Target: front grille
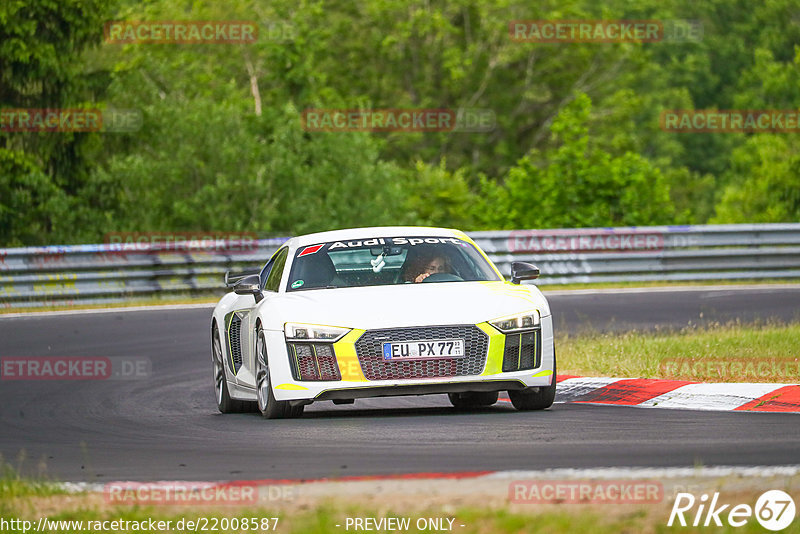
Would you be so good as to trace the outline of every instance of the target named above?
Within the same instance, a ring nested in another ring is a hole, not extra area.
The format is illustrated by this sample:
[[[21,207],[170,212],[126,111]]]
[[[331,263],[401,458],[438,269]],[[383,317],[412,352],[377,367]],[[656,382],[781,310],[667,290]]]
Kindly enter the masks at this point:
[[[541,348],[540,337],[540,330],[518,334],[510,334],[505,336],[505,346],[503,360],[502,371],[506,372],[533,369],[540,365]]]
[[[228,336],[231,355],[231,361],[233,369],[233,373],[236,374],[242,365],[241,339],[241,318],[234,313],[231,319],[228,330]]]
[[[287,343],[294,380],[308,380],[312,381],[329,380],[341,380],[341,376],[333,348],[330,343],[293,343]]]
[[[478,375],[484,370],[488,347],[488,335],[474,325],[459,325],[457,326],[441,326],[370,330],[364,333],[355,344],[357,354],[364,376],[369,380],[381,380],[410,379]],[[434,340],[436,339],[464,339],[465,356],[461,358],[438,358],[411,360],[396,359],[392,360],[383,360],[383,343]]]

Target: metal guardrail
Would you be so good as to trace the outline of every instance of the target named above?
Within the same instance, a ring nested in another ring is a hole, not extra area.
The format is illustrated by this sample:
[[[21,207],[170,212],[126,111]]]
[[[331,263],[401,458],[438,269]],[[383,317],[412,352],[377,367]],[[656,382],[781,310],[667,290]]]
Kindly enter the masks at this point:
[[[774,224],[678,226],[477,232],[469,234],[507,276],[513,261],[529,261],[539,266],[542,274],[536,285],[576,283],[666,280],[672,281],[800,278],[800,224]],[[253,240],[239,250],[220,250],[218,244],[201,242],[180,249],[173,244],[119,244],[33,247],[0,249],[0,307],[13,307],[87,303],[113,303],[137,297],[173,294],[212,295],[225,292],[222,277],[226,270],[246,270],[260,266],[287,238]]]
[[[579,283],[595,283],[629,281],[673,281],[800,278],[800,224],[767,224],[672,226],[554,230],[527,230],[504,232],[477,232],[470,235],[506,275],[512,261],[527,261],[537,264],[542,274],[536,285]]]

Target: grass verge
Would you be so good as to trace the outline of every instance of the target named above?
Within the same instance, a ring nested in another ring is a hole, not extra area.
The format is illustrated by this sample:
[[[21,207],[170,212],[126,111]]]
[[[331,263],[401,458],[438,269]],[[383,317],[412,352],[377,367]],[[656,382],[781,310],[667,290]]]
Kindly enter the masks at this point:
[[[674,499],[673,493],[666,493],[662,502],[647,504],[607,504],[589,502],[577,504],[511,504],[502,492],[508,480],[489,484],[482,491],[483,503],[477,493],[465,501],[453,493],[434,491],[425,495],[423,486],[416,488],[412,504],[407,493],[395,501],[379,487],[368,489],[368,495],[327,496],[318,499],[251,507],[236,507],[213,505],[186,507],[108,505],[97,492],[39,494],[23,496],[0,489],[0,524],[5,532],[40,532],[67,533],[107,532],[277,532],[289,534],[341,533],[362,531],[393,532],[429,532],[444,531],[468,534],[498,534],[531,532],[556,533],[590,532],[600,534],[682,532],[764,532],[753,518],[742,528],[666,527]],[[798,499],[797,482],[752,480],[750,488],[735,490],[730,483],[721,485],[718,481],[705,481],[703,486],[691,486],[695,494],[721,490],[725,502],[754,503],[765,489],[782,488]],[[399,529],[376,528],[376,523],[388,518],[406,522],[406,527]],[[373,520],[372,528],[354,529],[353,522],[356,518]],[[37,531],[36,525],[46,517],[45,527]],[[681,481],[682,492],[686,481]]]
[[[676,331],[604,333],[590,333],[556,338],[559,368],[559,373],[589,376],[607,376],[633,378],[663,378],[710,382],[755,382],[800,383],[800,324],[756,323],[750,324],[731,323],[697,327],[689,327]]]
[[[102,303],[94,304],[77,302],[73,304],[50,304],[42,306],[31,306],[0,308],[0,315],[16,313],[30,313],[56,311],[87,310],[117,308],[122,308],[146,306],[162,306],[192,304],[215,304],[222,295],[215,296],[195,297],[186,294],[181,296],[167,297],[139,298],[133,298],[124,302]]]

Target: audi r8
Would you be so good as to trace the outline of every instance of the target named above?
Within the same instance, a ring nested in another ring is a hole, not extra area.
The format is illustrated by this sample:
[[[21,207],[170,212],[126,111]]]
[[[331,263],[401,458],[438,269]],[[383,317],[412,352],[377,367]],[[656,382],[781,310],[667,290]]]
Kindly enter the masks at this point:
[[[556,373],[552,318],[548,302],[535,285],[519,283],[539,276],[538,268],[528,263],[514,262],[507,281],[485,253],[463,231],[418,227],[377,227],[331,231],[289,238],[258,271],[224,276],[230,290],[215,307],[210,325],[215,395],[221,413],[259,411],[267,418],[299,417],[307,404],[325,401],[346,405],[360,398],[407,395],[446,394],[456,409],[473,409],[494,404],[504,390],[517,410],[539,410],[551,407],[555,395]]]

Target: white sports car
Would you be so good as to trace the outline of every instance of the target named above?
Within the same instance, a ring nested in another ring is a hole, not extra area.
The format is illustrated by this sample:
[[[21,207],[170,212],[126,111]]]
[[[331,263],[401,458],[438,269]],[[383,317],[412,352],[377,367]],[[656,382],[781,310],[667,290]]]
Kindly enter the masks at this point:
[[[522,411],[550,408],[555,395],[556,373],[552,318],[548,303],[536,286],[519,284],[520,280],[537,278],[539,271],[534,265],[514,262],[509,283],[469,236],[458,230],[415,227],[380,227],[342,230],[299,236],[286,241],[257,274],[226,275],[226,284],[234,290],[223,297],[214,309],[211,327],[214,384],[218,409],[224,413],[259,410],[266,418],[298,417],[311,402],[330,400],[337,404],[353,403],[356,398],[447,393],[455,408],[466,409],[494,405],[500,391],[507,391],[513,406]]]

